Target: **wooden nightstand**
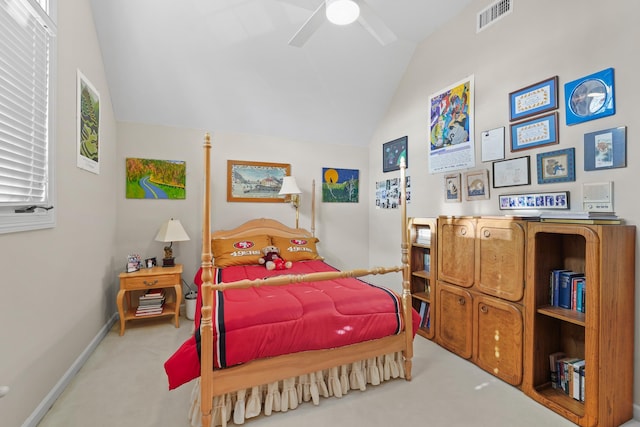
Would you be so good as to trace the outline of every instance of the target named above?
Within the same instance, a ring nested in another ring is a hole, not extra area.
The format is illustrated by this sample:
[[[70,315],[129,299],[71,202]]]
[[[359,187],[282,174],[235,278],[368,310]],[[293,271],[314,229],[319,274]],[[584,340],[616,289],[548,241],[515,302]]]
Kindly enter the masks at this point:
[[[142,269],[136,272],[128,273],[124,272],[119,274],[120,284],[120,289],[117,295],[117,305],[120,318],[120,336],[124,334],[125,325],[127,320],[152,318],[156,317],[174,315],[175,327],[179,328],[179,313],[182,296],[182,281],[181,277],[182,269],[182,265],[177,264],[172,267],[155,267],[147,269]],[[165,302],[162,313],[158,314],[139,317],[135,315],[137,304],[132,305],[131,300],[131,291],[145,291],[151,289],[160,289],[162,288],[173,288],[175,292],[175,302]],[[126,311],[122,301],[126,297]]]

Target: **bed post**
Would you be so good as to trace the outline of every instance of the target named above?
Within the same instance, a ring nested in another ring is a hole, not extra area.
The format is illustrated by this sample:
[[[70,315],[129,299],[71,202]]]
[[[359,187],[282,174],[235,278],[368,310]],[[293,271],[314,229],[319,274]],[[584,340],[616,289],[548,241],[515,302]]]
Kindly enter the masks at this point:
[[[202,230],[202,251],[201,258],[202,272],[201,276],[203,283],[201,289],[203,305],[200,330],[201,336],[201,381],[200,385],[201,393],[201,402],[202,426],[207,427],[211,426],[212,408],[212,389],[211,385],[213,372],[212,331],[212,313],[211,309],[212,299],[211,289],[212,285],[212,260],[210,219],[211,215],[211,201],[210,156],[211,146],[210,135],[206,132],[204,144],[204,182]]]
[[[408,239],[407,218],[406,177],[406,163],[403,156],[400,161],[401,197],[400,207],[401,211],[401,251],[402,273],[403,282],[402,283],[402,300],[405,329],[406,344],[404,353],[405,367],[405,376],[407,380],[411,380],[411,374],[413,350],[413,340],[412,301],[410,287],[410,271],[408,263]]]
[[[311,218],[311,230],[312,236],[316,237],[315,236],[315,200],[316,196],[315,191],[315,179],[313,179],[312,182],[312,193]]]

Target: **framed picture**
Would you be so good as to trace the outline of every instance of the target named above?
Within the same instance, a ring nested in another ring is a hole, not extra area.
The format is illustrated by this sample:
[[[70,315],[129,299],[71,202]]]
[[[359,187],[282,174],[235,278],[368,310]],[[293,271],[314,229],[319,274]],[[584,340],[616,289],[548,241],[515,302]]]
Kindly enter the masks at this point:
[[[322,186],[322,202],[327,203],[358,203],[359,199],[359,170],[355,169],[322,168],[323,177]]]
[[[493,188],[497,188],[514,186],[529,185],[530,183],[530,156],[525,156],[517,158],[493,162]]]
[[[569,209],[569,191],[561,191],[559,192],[545,192],[514,194],[499,195],[499,208],[502,210],[520,210],[555,209]]]
[[[550,114],[524,121],[512,124],[510,127],[511,131],[511,151],[513,152],[548,145],[559,143],[558,134],[558,113],[555,112]]]
[[[460,185],[461,181],[461,177],[460,173],[455,173],[453,174],[448,174],[444,176],[445,198],[445,202],[461,202],[461,187]]]
[[[575,181],[575,148],[569,148],[555,151],[537,154],[537,166],[538,184]]]
[[[615,114],[614,73],[614,68],[609,68],[598,72],[567,83],[565,85],[565,96],[566,124],[571,125]]]
[[[149,258],[145,259],[145,267],[148,268],[152,268],[156,266],[157,266],[157,261],[155,257],[151,257],[153,258]]]
[[[510,117],[510,121],[514,121],[556,109],[558,108],[558,75],[510,93],[509,95]]]
[[[584,171],[590,171],[604,169],[619,168],[626,167],[626,126],[613,128],[585,134],[584,137]]]
[[[285,197],[278,194],[282,186],[283,178],[290,175],[291,168],[290,164],[247,161],[227,160],[227,202],[260,202],[281,203],[285,203]]]
[[[383,144],[383,172],[395,171],[400,169],[400,160],[403,156],[405,159],[405,166],[408,167],[408,150],[407,145],[408,139],[407,135]]]
[[[182,200],[186,198],[186,162],[177,160],[164,160],[133,158],[126,158],[126,199],[177,199]]]
[[[484,162],[496,160],[500,160],[505,158],[505,147],[504,143],[505,139],[505,130],[504,126],[499,128],[483,131],[481,135],[481,161]]]
[[[100,96],[98,92],[80,70],[77,70],[77,112],[76,123],[77,127],[76,131],[77,137],[77,167],[99,175],[100,140]]]
[[[430,174],[451,172],[455,170],[467,169],[475,167],[474,108],[474,76],[471,75],[429,96],[429,158],[428,165]]]
[[[466,199],[468,201],[489,199],[489,174],[487,169],[465,172],[463,181],[464,183]]]

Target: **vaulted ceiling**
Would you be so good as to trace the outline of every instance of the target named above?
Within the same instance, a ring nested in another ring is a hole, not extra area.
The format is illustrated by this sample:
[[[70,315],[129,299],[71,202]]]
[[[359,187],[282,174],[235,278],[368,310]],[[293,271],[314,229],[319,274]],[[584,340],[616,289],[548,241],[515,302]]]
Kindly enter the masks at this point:
[[[229,131],[274,136],[301,141],[366,146],[370,141],[376,125],[384,115],[417,45],[428,35],[462,10],[471,0],[362,0],[398,38],[384,47],[359,22],[341,27],[325,21],[302,47],[292,47],[287,43],[324,0],[92,0],[92,7],[116,119],[121,121],[158,124],[199,129]]]

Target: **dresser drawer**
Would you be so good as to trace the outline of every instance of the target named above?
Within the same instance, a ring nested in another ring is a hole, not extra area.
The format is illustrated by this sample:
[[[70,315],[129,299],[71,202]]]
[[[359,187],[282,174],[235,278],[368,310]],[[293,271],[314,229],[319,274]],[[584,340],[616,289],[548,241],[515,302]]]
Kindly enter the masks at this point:
[[[139,277],[132,276],[121,280],[121,289],[132,290],[144,290],[159,287],[163,287],[172,286],[180,284],[180,275],[166,274],[168,275],[158,275]]]

